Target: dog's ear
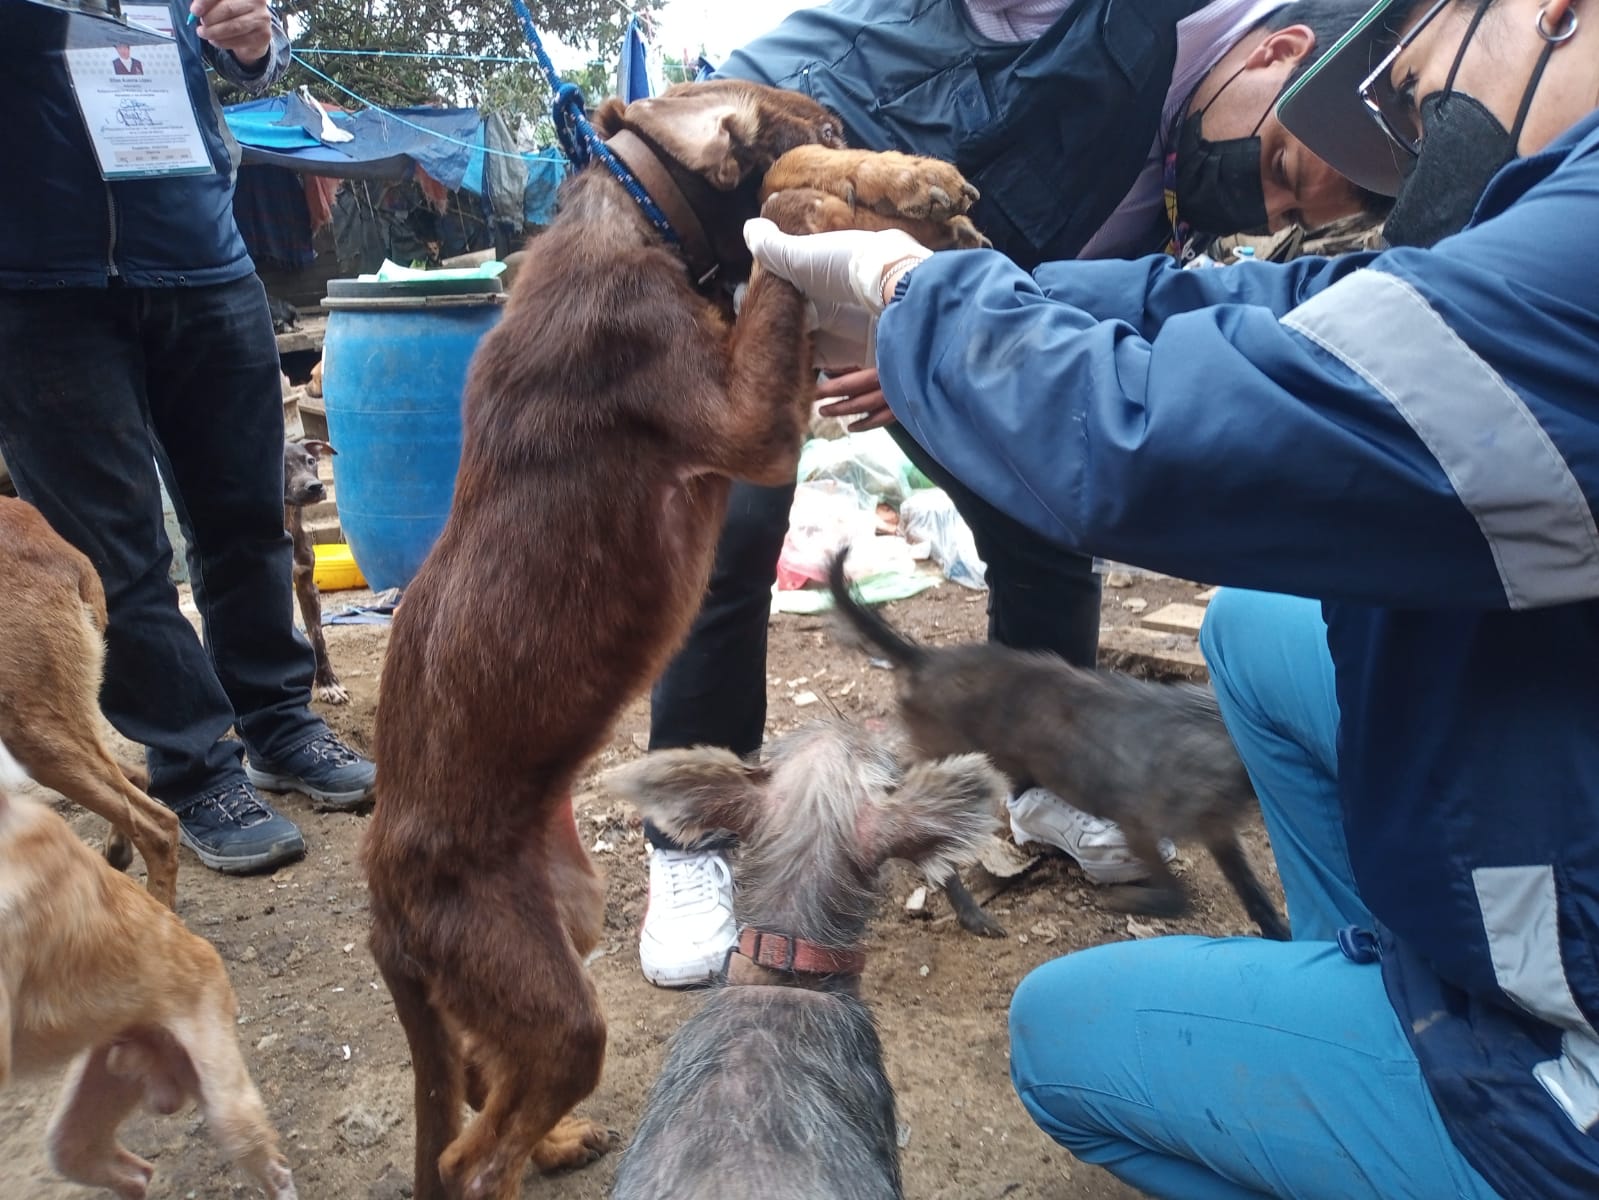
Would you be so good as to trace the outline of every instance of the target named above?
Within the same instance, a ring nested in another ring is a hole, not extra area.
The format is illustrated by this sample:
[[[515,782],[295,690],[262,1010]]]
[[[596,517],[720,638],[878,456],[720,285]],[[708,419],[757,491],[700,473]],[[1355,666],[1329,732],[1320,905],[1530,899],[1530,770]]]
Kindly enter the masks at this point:
[[[972,860],[977,851],[996,826],[996,814],[1007,790],[1005,780],[981,754],[967,754],[912,766],[896,790],[882,802],[874,824],[871,849],[874,861],[898,858],[920,866],[930,883],[941,884],[956,867]]]
[[[610,137],[622,128],[626,106],[625,102],[616,97],[610,97],[605,100],[590,118],[591,122],[602,137]]]
[[[336,449],[326,441],[314,439],[305,439],[300,443],[312,454],[313,458],[318,458],[324,453],[331,456],[337,454]]]
[[[621,121],[639,130],[675,161],[705,178],[713,187],[727,192],[737,187],[749,169],[741,164],[739,152],[752,145],[759,133],[758,102],[723,89],[709,92],[667,93],[659,97],[641,99],[627,106]]]
[[[659,750],[606,774],[603,787],[630,802],[644,816],[679,841],[687,843],[715,830],[727,830],[747,840],[752,834],[759,815],[762,787],[768,777],[763,768],[748,764],[726,749],[704,747],[695,749]]]

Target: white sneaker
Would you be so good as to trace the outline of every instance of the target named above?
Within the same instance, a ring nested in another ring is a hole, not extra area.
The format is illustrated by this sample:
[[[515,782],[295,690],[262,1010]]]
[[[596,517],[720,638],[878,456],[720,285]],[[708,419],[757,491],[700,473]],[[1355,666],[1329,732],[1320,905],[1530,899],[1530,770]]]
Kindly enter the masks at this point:
[[[1088,879],[1095,884],[1128,883],[1146,878],[1149,872],[1143,863],[1130,852],[1122,829],[1116,823],[1096,817],[1065,802],[1050,791],[1035,787],[1006,800],[1013,838],[1018,845],[1041,842],[1057,847],[1077,861]],[[1157,845],[1163,861],[1170,862],[1176,855],[1176,848],[1170,840],[1163,838]]]
[[[722,969],[727,953],[737,940],[733,912],[731,871],[722,855],[714,851],[676,851],[654,847],[649,856],[650,885],[647,907],[640,935],[640,961],[644,976],[653,984],[667,988],[682,988],[706,984]]]

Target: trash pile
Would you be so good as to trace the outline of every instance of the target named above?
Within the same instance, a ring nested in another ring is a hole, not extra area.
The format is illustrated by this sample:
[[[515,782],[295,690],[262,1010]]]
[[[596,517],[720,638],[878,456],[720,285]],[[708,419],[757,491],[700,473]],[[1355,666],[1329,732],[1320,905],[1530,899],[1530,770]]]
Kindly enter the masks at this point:
[[[984,570],[970,531],[947,494],[936,487],[908,460],[887,430],[875,429],[840,437],[814,436],[802,449],[788,531],[779,560],[773,612],[814,613],[832,607],[825,587],[826,563],[836,550],[849,545],[848,574],[866,602],[877,603],[910,597],[947,579],[971,589],[984,590]]]

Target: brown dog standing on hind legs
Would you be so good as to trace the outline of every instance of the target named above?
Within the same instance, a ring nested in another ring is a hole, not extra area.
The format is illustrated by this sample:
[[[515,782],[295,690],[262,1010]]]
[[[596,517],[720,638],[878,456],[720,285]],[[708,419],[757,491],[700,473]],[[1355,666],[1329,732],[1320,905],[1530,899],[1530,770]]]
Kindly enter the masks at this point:
[[[933,649],[912,643],[852,595],[845,574],[846,549],[829,563],[829,587],[840,613],[863,638],[895,664],[900,718],[917,757],[936,758],[967,752],[983,752],[1010,780],[1029,779],[1077,806],[1121,824],[1132,852],[1151,872],[1148,885],[1123,888],[1107,902],[1121,910],[1172,918],[1188,911],[1188,896],[1157,850],[1159,836],[1195,837],[1206,845],[1251,918],[1268,938],[1288,940],[1289,930],[1249,864],[1238,838],[1238,826],[1258,801],[1209,688],[1186,684],[1162,684],[1078,668],[1049,653],[1017,651],[991,642]]]
[[[296,1200],[294,1181],[237,1045],[237,1002],[218,953],[145,891],[98,859],[58,815],[41,803],[7,794],[20,774],[0,742],[0,1089],[14,1077],[27,1077],[68,1066],[63,1090],[46,1137],[52,1167],[71,1181],[109,1190],[122,1200],[145,1200],[153,1167],[118,1144],[117,1132],[124,1119],[141,1104],[168,1115],[196,1099],[210,1134],[231,1161],[251,1174],[270,1200]]]
[[[319,592],[315,579],[315,547],[304,521],[304,508],[324,500],[327,491],[318,474],[318,466],[322,455],[334,456],[337,452],[329,442],[315,439],[285,441],[284,473],[285,524],[293,545],[293,585],[308,639],[313,649],[315,666],[314,685],[317,697],[328,704],[345,704],[350,699],[331,666],[321,621]]]
[[[732,477],[773,485],[791,481],[809,412],[813,377],[803,298],[782,280],[756,272],[735,326],[724,288],[751,270],[741,225],[762,210],[762,178],[783,153],[799,146],[840,147],[837,119],[804,96],[736,81],[682,86],[626,107],[609,101],[594,119],[681,229],[701,228],[678,253],[660,235],[604,166],[590,166],[565,184],[555,224],[530,244],[504,318],[479,346],[466,385],[463,446],[451,516],[393,622],[376,726],[377,800],[363,852],[371,893],[372,947],[411,1047],[417,1110],[415,1200],[504,1200],[517,1194],[529,1158],[542,1170],[584,1164],[613,1147],[616,1135],[570,1112],[599,1082],[606,1024],[584,962],[603,929],[603,888],[575,829],[570,788],[629,700],[644,690],[685,635],[704,593]],[[896,210],[944,227],[940,245],[977,243],[961,213],[974,195],[953,167],[928,160],[843,154],[833,174],[816,158],[799,163],[764,212],[793,232]],[[709,249],[719,290],[699,290],[707,271],[685,265]],[[463,1099],[481,1112],[463,1132]]]
[[[121,869],[131,861],[129,839],[145,859],[149,891],[168,908],[175,902],[178,861],[178,820],[175,814],[143,792],[144,771],[119,764],[105,744],[99,694],[102,680],[107,613],[103,584],[89,559],[59,536],[36,509],[20,500],[0,496],[0,740],[32,778],[108,821],[114,830],[106,845],[106,857]]]

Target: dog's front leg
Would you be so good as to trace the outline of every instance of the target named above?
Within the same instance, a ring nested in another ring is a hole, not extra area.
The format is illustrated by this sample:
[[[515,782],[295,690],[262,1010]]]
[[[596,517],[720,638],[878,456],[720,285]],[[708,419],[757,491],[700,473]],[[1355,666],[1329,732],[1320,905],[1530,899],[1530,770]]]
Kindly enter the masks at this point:
[[[121,1123],[145,1096],[141,1080],[109,1069],[111,1042],[80,1054],[69,1068],[60,1099],[47,1131],[48,1154],[52,1165],[63,1177],[88,1186],[108,1189],[121,1200],[144,1200],[153,1174],[153,1166],[118,1144],[117,1133]]]
[[[318,698],[328,704],[343,704],[349,701],[348,693],[341,685],[331,665],[320,617],[320,596],[314,577],[315,565],[315,550],[310,535],[304,528],[303,513],[298,507],[286,507],[286,522],[293,544],[293,586],[304,623],[306,635],[312,646],[315,666],[314,685]]]
[[[791,284],[756,267],[738,319],[732,331],[726,380],[727,420],[702,449],[708,469],[757,484],[775,486],[792,483],[809,418],[813,387],[811,337],[806,328],[806,301]]]

